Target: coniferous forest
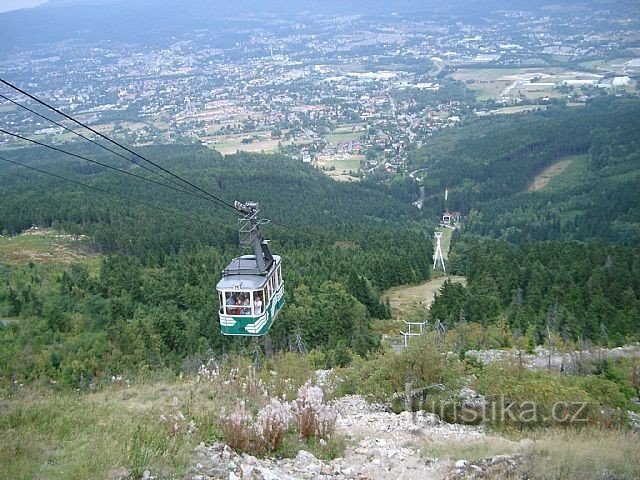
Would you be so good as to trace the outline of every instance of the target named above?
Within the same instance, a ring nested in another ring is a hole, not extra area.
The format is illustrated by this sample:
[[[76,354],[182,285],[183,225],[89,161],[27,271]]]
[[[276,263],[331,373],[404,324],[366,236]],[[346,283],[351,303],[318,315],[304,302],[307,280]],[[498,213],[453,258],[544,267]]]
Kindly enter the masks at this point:
[[[2,230],[7,238],[34,225],[86,239],[81,247],[101,255],[97,264],[73,263],[67,266],[3,263],[1,268],[0,317],[8,319],[1,328],[3,377],[29,380],[49,378],[71,384],[121,372],[162,368],[181,369],[188,358],[254,350],[254,340],[222,337],[218,321],[218,300],[215,288],[221,272],[231,258],[241,253],[238,245],[237,216],[215,204],[127,176],[86,165],[80,160],[48,156],[41,150],[26,150],[13,154],[17,161],[120,195],[113,196],[15,166],[2,166]],[[298,334],[309,347],[326,351],[330,363],[348,361],[350,351],[365,356],[379,347],[379,335],[371,330],[371,318],[388,318],[390,309],[379,300],[379,292],[394,285],[419,282],[429,278],[431,248],[428,229],[413,206],[376,185],[335,183],[320,172],[283,156],[242,154],[224,157],[204,148],[151,148],[143,153],[223,199],[260,200],[264,216],[275,221],[265,229],[273,252],[283,256],[287,306],[270,332],[274,350],[287,350]]]
[[[287,304],[270,332],[275,351],[305,347],[323,352],[327,366],[347,364],[354,355],[366,356],[381,348],[381,335],[371,325],[390,316],[390,308],[379,295],[389,287],[426,281],[432,275],[432,234],[444,209],[459,210],[465,219],[453,236],[448,269],[467,278],[467,286],[445,283],[429,314],[452,328],[468,322],[486,329],[497,324],[539,343],[550,330],[565,338],[615,346],[637,340],[640,317],[640,236],[638,131],[640,126],[640,104],[629,99],[605,98],[580,109],[553,109],[522,116],[478,119],[445,131],[416,152],[411,160],[415,168],[426,168],[424,208],[412,207],[421,186],[409,176],[369,177],[360,182],[338,183],[309,166],[281,155],[239,154],[224,156],[200,146],[160,146],[141,149],[142,154],[226,201],[260,201],[263,216],[273,221],[265,227],[273,252],[283,256]],[[62,263],[0,259],[0,375],[4,382],[50,379],[71,386],[86,385],[107,376],[163,369],[182,371],[199,359],[233,353],[253,353],[255,341],[221,336],[215,286],[226,263],[239,253],[236,215],[199,195],[189,195],[95,164],[39,148],[26,148],[3,153],[3,157],[58,176],[52,176],[0,161],[0,230],[6,243],[34,225],[73,238],[74,248],[84,251],[88,258]],[[157,178],[148,171],[78,144],[67,149],[146,178]],[[565,171],[540,191],[529,188],[536,174],[563,158],[572,160]]]

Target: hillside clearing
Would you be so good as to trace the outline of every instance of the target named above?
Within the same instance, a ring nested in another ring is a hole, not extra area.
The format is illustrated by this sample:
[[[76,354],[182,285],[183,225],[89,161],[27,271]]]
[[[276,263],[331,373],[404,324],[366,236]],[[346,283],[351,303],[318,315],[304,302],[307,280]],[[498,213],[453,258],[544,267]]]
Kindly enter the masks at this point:
[[[65,264],[97,258],[96,254],[90,252],[86,236],[77,237],[58,233],[50,229],[40,229],[32,228],[16,236],[11,237],[7,236],[0,237],[0,258],[5,262],[15,264],[23,264],[28,262]]]
[[[383,297],[384,299],[388,298],[391,306],[392,318],[396,320],[415,314],[420,314],[425,315],[434,299],[437,292],[439,291],[446,280],[456,283],[466,284],[466,279],[461,276],[451,275],[453,276],[441,276],[419,285],[398,287],[393,288],[386,292]]]
[[[528,189],[529,192],[533,192],[538,191],[544,188],[548,185],[552,178],[561,174],[570,166],[574,159],[574,157],[570,157],[561,160],[549,166],[534,178]]]
[[[424,317],[434,299],[436,294],[442,287],[443,283],[447,280],[456,283],[466,284],[466,280],[464,276],[451,275],[435,277],[423,284],[395,287],[390,289],[382,295],[383,301],[388,299],[391,307],[392,319],[397,320],[415,316]],[[449,228],[441,228],[442,236],[441,246],[444,259],[447,260],[453,231]]]

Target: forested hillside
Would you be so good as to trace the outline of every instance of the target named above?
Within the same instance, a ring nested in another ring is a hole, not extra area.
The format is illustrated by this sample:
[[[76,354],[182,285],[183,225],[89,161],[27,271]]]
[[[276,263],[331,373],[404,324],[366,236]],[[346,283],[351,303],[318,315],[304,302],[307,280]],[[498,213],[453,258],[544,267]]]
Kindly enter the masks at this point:
[[[640,103],[632,99],[605,97],[592,102],[583,108],[550,110],[513,118],[506,117],[481,119],[443,134],[417,153],[414,163],[427,167],[425,208],[438,212],[447,208],[460,211],[464,218],[454,236],[449,261],[450,271],[466,276],[468,285],[446,284],[430,311],[430,319],[440,319],[450,328],[472,325],[478,335],[463,341],[468,348],[508,346],[517,336],[534,345],[555,336],[566,340],[618,345],[637,340],[640,317],[640,259],[638,249],[640,242],[640,145],[637,133],[640,129]],[[564,166],[540,188],[531,189],[536,175],[559,162]],[[449,191],[447,203],[442,193],[446,187]]]
[[[88,238],[85,247],[105,255],[98,265],[79,263],[68,265],[3,262],[0,269],[0,334],[3,378],[28,379],[49,378],[73,385],[124,372],[163,368],[182,369],[188,360],[240,350],[253,351],[253,341],[221,337],[217,318],[218,304],[215,286],[222,268],[238,251],[235,215],[216,204],[78,160],[51,156],[40,150],[27,149],[4,155],[14,160],[120,195],[112,196],[13,165],[1,164],[0,189],[4,200],[0,206],[0,227],[5,235],[12,235],[34,225]],[[298,332],[307,346],[325,351],[329,364],[348,362],[350,351],[365,355],[379,347],[379,338],[370,328],[371,319],[389,316],[389,308],[379,301],[378,292],[393,285],[427,279],[430,274],[430,233],[411,204],[392,195],[394,189],[362,184],[338,184],[319,172],[284,157],[240,155],[223,157],[205,148],[161,148],[145,149],[144,154],[226,201],[260,199],[264,216],[280,223],[267,226],[267,234],[273,239],[272,250],[283,256],[287,306],[271,332],[274,349],[288,350]],[[136,167],[128,170],[149,178],[150,173]],[[109,164],[130,168],[124,160]]]
[[[433,320],[439,319],[451,328],[467,323],[473,323],[480,327],[499,326],[504,330],[501,340],[490,345],[475,344],[471,348],[508,346],[514,337],[528,336],[527,341],[534,345],[548,340],[551,334],[564,340],[584,341],[596,344],[620,345],[640,339],[638,328],[640,321],[640,253],[637,248],[572,242],[540,242],[515,246],[510,243],[468,238],[456,242],[448,266],[455,272],[467,276],[467,286],[447,282],[432,306],[429,317]]]
[[[389,306],[380,301],[380,292],[392,286],[420,282],[430,277],[433,227],[443,209],[460,210],[466,218],[453,237],[448,270],[467,276],[468,286],[446,284],[429,315],[453,329],[468,324],[482,333],[465,339],[468,347],[505,346],[521,336],[533,345],[558,334],[561,338],[617,345],[637,339],[640,283],[638,186],[640,105],[631,99],[606,98],[579,109],[552,110],[519,117],[481,119],[443,133],[414,154],[414,167],[427,168],[425,207],[420,210],[410,205],[418,197],[418,183],[408,176],[372,177],[358,183],[337,183],[311,167],[283,156],[241,154],[225,156],[196,146],[148,147],[141,153],[227,202],[259,200],[264,216],[275,221],[266,227],[274,252],[283,255],[287,306],[270,332],[275,350],[319,348],[327,366],[349,363],[352,354],[367,355],[380,348],[380,336],[372,328],[372,320],[389,318]],[[0,373],[5,380],[51,378],[70,385],[85,384],[115,374],[168,368],[177,371],[198,364],[199,359],[237,351],[252,353],[256,344],[245,339],[221,337],[215,285],[226,262],[239,253],[235,214],[213,201],[171,189],[82,160],[39,149],[5,151],[4,157],[59,176],[53,177],[0,161],[0,226],[5,242],[20,241],[15,235],[34,225],[81,239],[81,247],[100,256],[95,260],[63,264],[5,260],[0,263]],[[144,178],[162,179],[123,159],[99,157],[92,149],[76,147],[74,151]],[[559,160],[570,165],[543,189],[528,190],[536,175]],[[488,333],[503,329],[500,338],[487,344]],[[65,177],[100,190],[93,190],[60,179]],[[449,203],[443,200],[443,189],[449,188]]]
[[[424,182],[426,191],[425,208],[436,214],[447,208],[467,216],[466,231],[516,243],[543,240],[575,240],[634,245],[640,245],[640,214],[638,193],[640,189],[640,103],[635,99],[604,97],[592,101],[585,107],[557,109],[553,108],[527,115],[494,117],[478,119],[435,137],[412,157],[413,166],[427,170]],[[569,166],[556,181],[537,191],[527,191],[534,178],[547,167],[561,161],[569,162]],[[448,201],[444,201],[444,190],[449,190]]]

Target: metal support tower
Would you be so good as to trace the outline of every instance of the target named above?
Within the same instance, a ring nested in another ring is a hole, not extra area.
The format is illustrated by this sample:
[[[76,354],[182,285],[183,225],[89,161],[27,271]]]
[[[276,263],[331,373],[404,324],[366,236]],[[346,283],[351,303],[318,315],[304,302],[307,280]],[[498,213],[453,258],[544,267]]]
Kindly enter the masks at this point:
[[[434,260],[433,269],[436,269],[437,262],[440,261],[442,268],[443,272],[446,273],[446,270],[442,251],[441,244],[441,238],[443,234],[442,232],[436,231],[434,234],[436,241],[436,249],[434,255]]]
[[[404,338],[404,348],[407,348],[410,337],[416,336],[420,336],[422,334],[427,322],[426,321],[422,322],[408,322],[404,319],[403,321],[408,328],[407,332],[400,330],[400,332]],[[412,327],[418,327],[419,331],[412,330]]]

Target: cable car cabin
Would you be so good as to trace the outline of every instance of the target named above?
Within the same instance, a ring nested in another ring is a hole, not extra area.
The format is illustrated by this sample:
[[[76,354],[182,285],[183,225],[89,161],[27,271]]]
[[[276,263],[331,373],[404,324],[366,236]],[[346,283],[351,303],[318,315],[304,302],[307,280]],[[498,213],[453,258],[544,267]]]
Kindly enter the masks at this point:
[[[269,241],[262,235],[261,226],[269,221],[259,217],[259,205],[255,202],[241,203],[236,201],[234,207],[245,216],[239,219],[239,234],[240,246],[252,247],[253,255],[245,255],[234,258],[222,273],[222,278],[216,287],[219,294],[220,308],[219,315],[222,335],[262,336],[267,334],[277,315],[284,304],[284,285],[281,268],[281,256],[272,255],[269,248]]]
[[[274,320],[284,304],[284,285],[281,269],[281,256],[273,255],[265,274],[261,274],[254,255],[245,255],[233,259],[223,272],[223,276],[216,286],[219,293],[220,308],[219,315],[222,335],[259,336],[265,335],[269,330]]]

